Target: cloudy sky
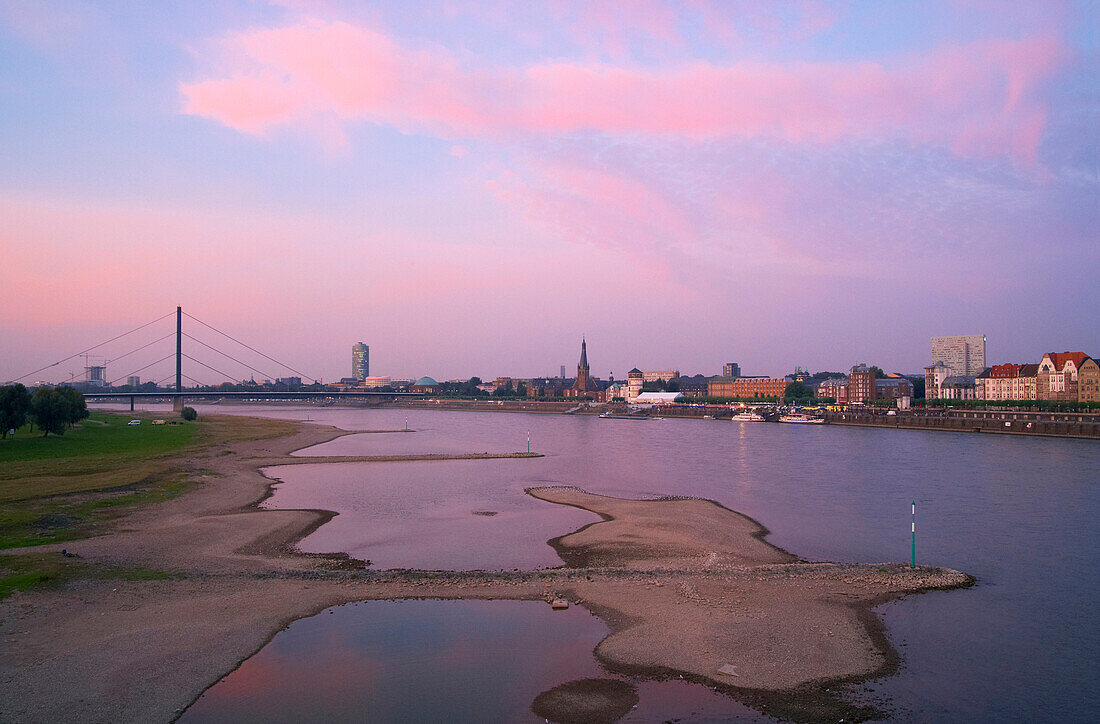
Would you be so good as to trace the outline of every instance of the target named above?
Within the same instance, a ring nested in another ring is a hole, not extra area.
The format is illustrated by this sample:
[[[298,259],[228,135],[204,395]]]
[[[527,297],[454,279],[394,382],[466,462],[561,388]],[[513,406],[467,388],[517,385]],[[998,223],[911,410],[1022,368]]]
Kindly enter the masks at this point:
[[[595,374],[623,376],[632,365],[716,374],[724,361],[739,361],[747,375],[844,368],[861,361],[912,373],[927,363],[931,335],[985,333],[991,362],[1037,361],[1046,350],[1100,352],[1100,130],[1098,5],[1090,2],[783,2],[547,0],[543,2],[105,2],[0,1],[0,378],[18,376],[183,306],[186,311],[313,376],[330,379],[350,374],[350,344],[361,339],[371,345],[372,373],[445,378],[542,375],[575,365],[583,333]],[[111,379],[156,358],[155,347],[108,366]],[[192,350],[213,367],[245,378],[248,370]],[[66,379],[82,359],[41,374]],[[167,323],[149,328],[140,344],[172,331]],[[141,373],[146,380],[170,374],[168,363]],[[100,350],[114,360],[130,347]],[[218,376],[193,368],[204,383]]]

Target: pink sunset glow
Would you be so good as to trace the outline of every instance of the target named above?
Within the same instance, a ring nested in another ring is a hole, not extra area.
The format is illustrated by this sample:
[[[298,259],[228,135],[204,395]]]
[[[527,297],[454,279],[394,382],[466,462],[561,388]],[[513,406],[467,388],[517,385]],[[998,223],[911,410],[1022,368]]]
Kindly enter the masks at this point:
[[[902,137],[916,143],[943,143],[959,153],[1006,154],[1025,161],[1033,160],[1046,109],[1034,91],[1058,66],[1064,54],[1056,38],[1042,37],[1019,40],[984,40],[876,62],[741,62],[722,67],[702,60],[657,70],[593,63],[551,62],[519,68],[483,67],[465,68],[445,49],[430,47],[410,49],[379,31],[343,23],[314,23],[234,35],[220,45],[232,69],[225,77],[181,84],[185,112],[221,122],[242,132],[260,134],[280,125],[309,122],[332,115],[347,121],[361,120],[445,138],[582,132],[629,133],[698,139],[767,136],[789,141],[825,143],[850,138]]]
[[[911,373],[926,363],[928,336],[981,330],[995,359],[1029,359],[1046,347],[1100,349],[1095,319],[1079,304],[1052,326],[1040,300],[1087,288],[1099,262],[1093,48],[1081,34],[1088,13],[1073,3],[936,2],[885,8],[876,3],[573,2],[344,3],[336,0],[103,12],[89,6],[0,2],[0,95],[4,102],[0,187],[0,336],[0,382],[172,310],[177,304],[328,380],[345,376],[349,344],[366,339],[380,375],[452,377],[552,374],[572,360],[581,333],[598,374],[649,366],[712,373],[729,357],[751,373],[778,374],[798,365],[842,370],[860,360]]]

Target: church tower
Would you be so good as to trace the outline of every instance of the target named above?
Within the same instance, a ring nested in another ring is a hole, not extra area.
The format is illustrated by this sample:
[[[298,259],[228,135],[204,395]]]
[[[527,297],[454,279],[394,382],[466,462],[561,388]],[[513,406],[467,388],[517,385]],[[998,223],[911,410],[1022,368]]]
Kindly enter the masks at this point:
[[[578,364],[576,380],[572,388],[578,396],[586,393],[599,393],[599,388],[591,378],[589,364],[587,359],[586,342],[582,337],[582,343],[580,359]]]

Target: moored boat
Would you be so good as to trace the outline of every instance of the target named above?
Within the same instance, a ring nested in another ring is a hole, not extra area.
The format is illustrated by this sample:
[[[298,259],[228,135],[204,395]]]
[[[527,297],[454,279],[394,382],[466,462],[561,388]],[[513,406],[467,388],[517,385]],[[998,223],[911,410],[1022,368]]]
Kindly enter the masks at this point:
[[[732,416],[731,421],[747,422],[762,422],[766,421],[764,417],[755,411],[743,411]]]
[[[790,415],[784,415],[780,417],[779,421],[783,423],[800,424],[824,424],[825,420],[822,418],[809,416],[802,414],[792,414]]]

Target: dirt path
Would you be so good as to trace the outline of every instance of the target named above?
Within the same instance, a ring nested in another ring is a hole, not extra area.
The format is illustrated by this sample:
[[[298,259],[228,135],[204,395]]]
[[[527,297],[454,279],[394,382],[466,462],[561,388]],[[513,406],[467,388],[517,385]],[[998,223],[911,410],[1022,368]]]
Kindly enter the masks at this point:
[[[172,501],[134,510],[107,535],[64,545],[89,562],[169,570],[180,578],[160,581],[77,581],[61,589],[18,593],[0,603],[0,721],[170,721],[200,695],[292,621],[346,601],[411,597],[548,600],[562,596],[595,612],[613,631],[596,649],[599,659],[613,672],[651,676],[678,675],[721,688],[763,710],[805,720],[865,718],[875,712],[847,705],[825,690],[826,684],[887,672],[897,661],[870,606],[907,593],[969,585],[969,577],[954,571],[921,567],[808,563],[765,542],[761,524],[707,500],[629,501],[595,495],[573,488],[537,488],[528,492],[550,503],[572,505],[598,513],[604,520],[550,541],[569,566],[552,571],[504,573],[469,572],[373,571],[346,557],[295,554],[293,545],[332,517],[328,511],[259,509],[273,481],[260,474],[260,467],[349,460],[345,457],[292,457],[289,453],[349,433],[303,422],[289,437],[212,446],[175,463],[203,482]],[[57,545],[34,548],[36,552],[61,550]]]

